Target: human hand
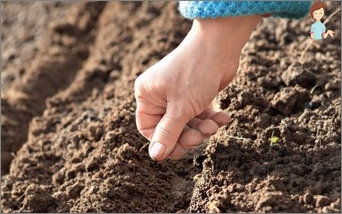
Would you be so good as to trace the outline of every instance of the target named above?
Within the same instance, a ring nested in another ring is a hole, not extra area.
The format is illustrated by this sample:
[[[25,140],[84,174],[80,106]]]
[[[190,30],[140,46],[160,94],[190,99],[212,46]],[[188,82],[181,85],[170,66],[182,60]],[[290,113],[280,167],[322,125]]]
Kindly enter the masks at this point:
[[[177,54],[171,54],[155,65],[146,71],[136,80],[135,87],[135,94],[137,103],[136,120],[138,129],[146,138],[152,142],[150,145],[150,156],[156,160],[162,160],[168,157],[172,159],[179,159],[185,154],[185,150],[191,148],[200,144],[205,137],[215,133],[219,127],[228,123],[230,118],[226,113],[214,111],[210,104],[219,90],[220,80],[219,76],[201,68],[202,62],[198,61],[192,65],[188,65],[188,69],[184,69],[190,56],[182,56],[183,53]],[[155,146],[154,150],[151,146]],[[211,77],[216,76],[216,78]]]
[[[328,30],[327,33],[329,35],[332,37],[334,37],[333,34],[335,33],[331,30]]]
[[[182,158],[187,150],[200,144],[203,138],[215,133],[219,127],[229,123],[230,118],[225,112],[212,110],[211,103],[218,92],[228,85],[235,75],[238,67],[241,50],[260,19],[259,15],[241,18],[230,18],[211,20],[195,20],[192,29],[180,45],[168,55],[137,78],[135,84],[135,96],[137,104],[136,115],[137,127],[141,134],[151,141],[149,148],[149,153],[152,159],[160,161],[167,158],[176,159]]]

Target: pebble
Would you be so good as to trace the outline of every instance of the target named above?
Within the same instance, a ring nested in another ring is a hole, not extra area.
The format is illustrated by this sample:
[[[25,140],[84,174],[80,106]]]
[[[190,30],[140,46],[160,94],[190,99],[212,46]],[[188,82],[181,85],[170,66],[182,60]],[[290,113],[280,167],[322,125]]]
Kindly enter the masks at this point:
[[[322,207],[326,206],[330,204],[330,200],[328,199],[329,198],[323,195],[317,195],[316,198],[316,207]]]

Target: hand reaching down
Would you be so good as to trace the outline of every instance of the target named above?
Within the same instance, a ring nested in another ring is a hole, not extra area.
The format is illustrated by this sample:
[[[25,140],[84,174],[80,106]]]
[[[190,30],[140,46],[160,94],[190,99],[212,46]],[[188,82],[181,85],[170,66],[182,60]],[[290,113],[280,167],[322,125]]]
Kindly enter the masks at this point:
[[[214,111],[211,104],[217,93],[228,85],[234,77],[238,68],[241,50],[259,21],[260,16],[248,16],[236,18],[221,18],[209,20],[194,20],[192,28],[181,44],[173,51],[156,64],[151,67],[136,79],[135,86],[135,96],[137,104],[136,115],[136,122],[139,132],[150,141],[149,152],[152,159],[160,161],[169,158],[176,160],[183,157],[186,150],[201,144],[203,139],[215,133],[220,127],[229,123],[230,117],[224,111]]]

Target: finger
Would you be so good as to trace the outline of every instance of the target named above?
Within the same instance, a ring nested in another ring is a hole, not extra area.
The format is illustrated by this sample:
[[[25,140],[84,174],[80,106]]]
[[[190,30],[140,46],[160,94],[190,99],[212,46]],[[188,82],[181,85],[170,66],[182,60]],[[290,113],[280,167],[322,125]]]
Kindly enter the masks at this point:
[[[225,125],[229,124],[230,120],[231,122],[231,118],[228,114],[228,113],[221,111],[222,112],[218,112],[209,118],[215,122],[221,127]]]
[[[202,119],[203,121],[203,119],[207,119],[211,117],[217,113],[217,111],[210,109],[206,109],[208,110],[205,110],[200,114],[195,117]]]
[[[173,150],[183,129],[188,121],[187,120],[187,116],[180,110],[174,106],[170,106],[170,103],[166,111],[166,112],[157,125],[155,129],[149,149],[149,154],[152,159],[159,161],[163,160],[168,157]]]
[[[213,134],[218,130],[219,126],[217,123],[210,119],[208,119],[202,120],[198,118],[194,118],[188,123],[189,127],[199,130],[204,136],[209,136]]]
[[[136,114],[136,124],[139,131],[142,135],[150,141],[151,141],[151,139],[155,130],[155,128],[159,121],[161,120],[162,116],[160,115],[153,115],[140,112],[137,111]]]
[[[199,115],[197,117],[203,120],[204,119],[210,119],[217,123],[220,127],[224,125],[227,125],[230,121],[231,119],[227,112],[221,111],[218,112],[214,110],[205,110]]]
[[[214,115],[216,112],[213,107],[213,104],[214,100],[212,103],[207,106],[208,107],[204,109],[201,114],[197,115],[196,117],[200,118],[201,119],[207,119]]]
[[[207,119],[203,120],[203,121],[199,123],[198,129],[204,136],[208,136],[212,135],[216,133],[219,127],[219,125],[217,123],[210,119]]]
[[[155,128],[162,117],[162,115],[164,115],[166,110],[165,107],[162,107],[154,105],[149,102],[141,96],[137,96],[136,99],[136,122],[137,128],[142,135],[150,141],[154,132]],[[136,95],[139,93],[137,92],[134,94]]]
[[[186,124],[191,128],[199,129],[198,128],[199,123],[203,121],[204,120],[197,118],[199,117],[196,117],[192,119]]]
[[[187,126],[186,126],[180,136],[178,142],[184,149],[189,149],[197,146],[201,144],[203,140],[203,136],[201,132],[199,130],[191,128]]]
[[[178,160],[182,158],[183,158],[186,153],[184,148],[179,144],[177,143],[174,148],[170,155],[169,156],[170,159],[174,160]]]

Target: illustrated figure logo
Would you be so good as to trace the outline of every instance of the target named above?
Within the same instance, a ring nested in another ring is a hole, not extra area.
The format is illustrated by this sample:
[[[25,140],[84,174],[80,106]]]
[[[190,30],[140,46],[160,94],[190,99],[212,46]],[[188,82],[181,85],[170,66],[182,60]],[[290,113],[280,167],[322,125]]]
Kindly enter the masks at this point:
[[[326,11],[326,4],[322,2],[318,1],[313,4],[310,9],[310,15],[313,20],[315,20],[315,22],[311,27],[311,38],[315,40],[322,40],[322,38],[327,38],[329,34],[332,38],[334,33],[332,30],[328,30],[326,33],[326,28],[324,24],[321,21],[321,20],[324,15]]]

